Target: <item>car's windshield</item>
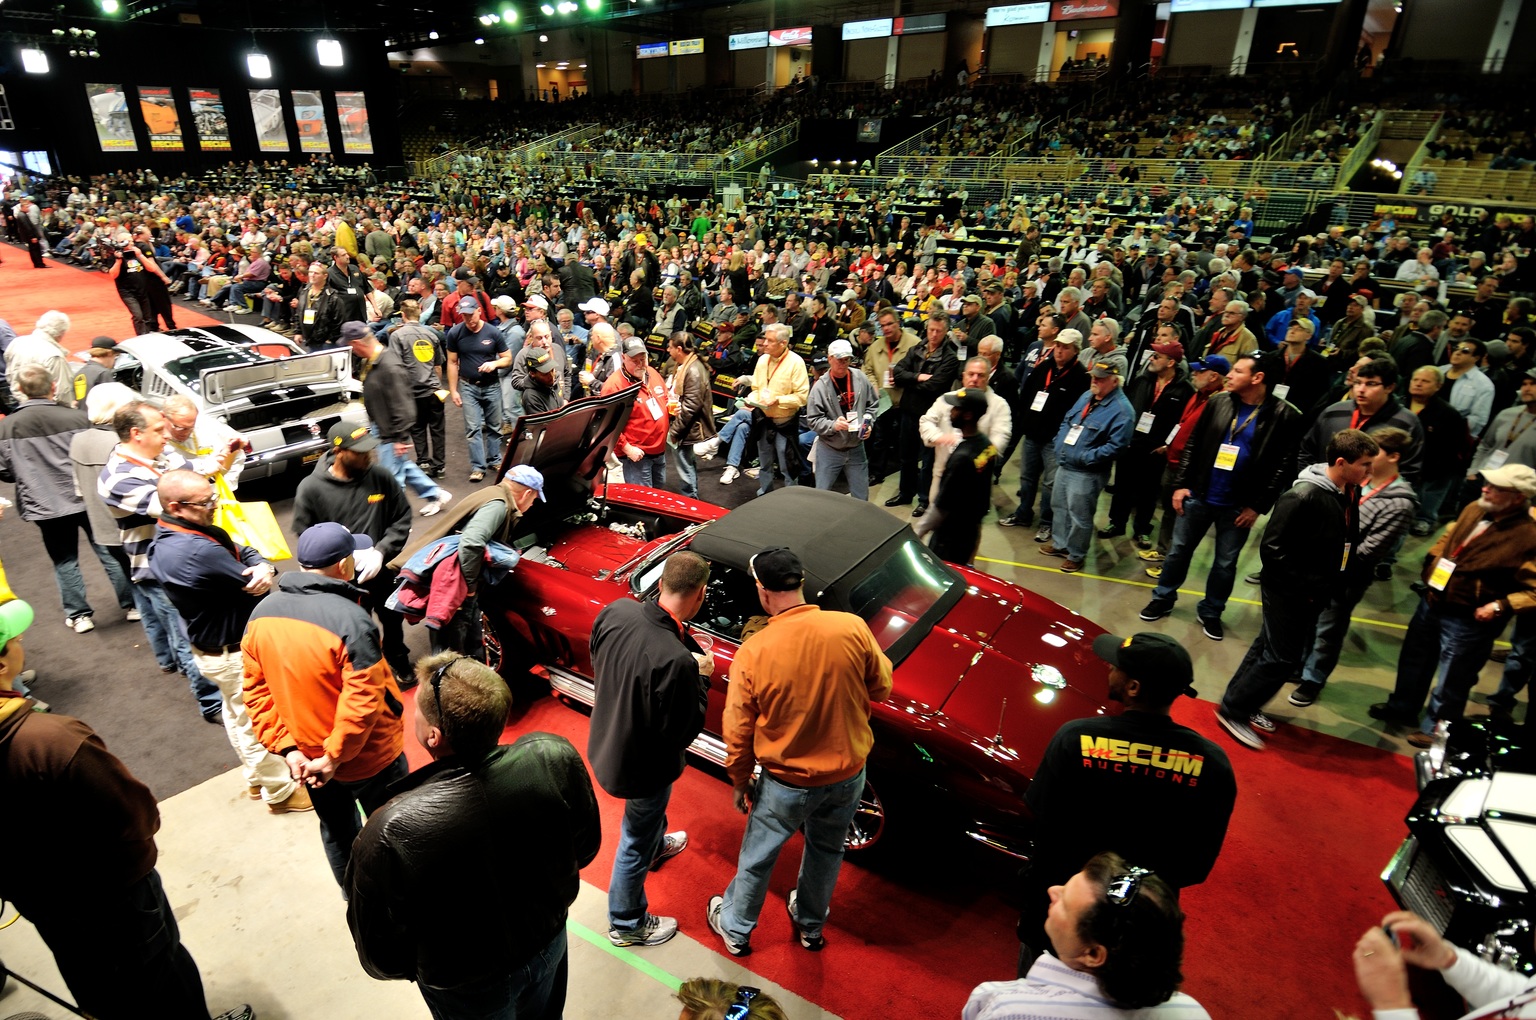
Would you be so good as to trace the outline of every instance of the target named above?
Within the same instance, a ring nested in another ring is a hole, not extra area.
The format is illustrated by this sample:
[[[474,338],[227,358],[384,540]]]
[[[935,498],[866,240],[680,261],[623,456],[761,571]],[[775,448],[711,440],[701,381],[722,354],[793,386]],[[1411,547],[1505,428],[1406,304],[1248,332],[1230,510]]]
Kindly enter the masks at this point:
[[[895,643],[911,634],[951,589],[963,582],[913,536],[893,547],[891,555],[849,590],[849,609],[865,619],[882,649],[889,651]]]
[[[169,361],[164,364],[164,372],[196,391],[200,390],[201,373],[206,370],[231,366],[253,364],[262,359],[245,350],[237,348],[225,348],[205,352]]]

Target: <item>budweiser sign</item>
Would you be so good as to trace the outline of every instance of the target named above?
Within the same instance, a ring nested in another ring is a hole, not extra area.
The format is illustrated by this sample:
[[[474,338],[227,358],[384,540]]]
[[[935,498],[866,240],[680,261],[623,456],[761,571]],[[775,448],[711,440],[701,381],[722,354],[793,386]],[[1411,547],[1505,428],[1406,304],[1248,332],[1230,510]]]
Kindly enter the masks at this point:
[[[1119,0],[1057,0],[1052,5],[1051,20],[1056,21],[1114,17],[1118,16]]]

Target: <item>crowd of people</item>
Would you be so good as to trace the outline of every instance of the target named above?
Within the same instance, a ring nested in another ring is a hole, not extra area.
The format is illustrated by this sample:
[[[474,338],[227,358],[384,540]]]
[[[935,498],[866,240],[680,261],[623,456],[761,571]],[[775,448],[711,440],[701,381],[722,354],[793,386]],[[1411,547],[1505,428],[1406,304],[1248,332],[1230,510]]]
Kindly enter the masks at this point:
[[[162,671],[185,674],[205,720],[224,726],[252,793],[276,813],[314,810],[366,970],[379,979],[416,979],[436,1016],[480,1016],[513,1000],[534,1014],[557,1008],[565,993],[564,917],[598,841],[593,782],[574,747],[545,733],[498,746],[510,695],[479,653],[477,587],[483,572],[515,569],[510,536],[545,484],[531,467],[457,498],[443,489],[446,400],[461,408],[473,487],[498,466],[501,437],[519,415],[633,388],[635,405],[610,464],[612,476],[697,497],[699,472],[723,456],[719,482],[835,488],[911,512],[916,530],[947,561],[971,564],[987,523],[1023,530],[1068,574],[1092,568],[1112,542],[1157,584],[1140,620],[1168,618],[1214,531],[1197,620],[1219,642],[1242,548],[1258,532],[1262,626],[1219,700],[1216,719],[1240,746],[1259,751],[1276,724],[1263,710],[1289,682],[1298,708],[1322,698],[1356,605],[1415,537],[1439,536],[1404,563],[1420,597],[1390,697],[1370,714],[1426,747],[1437,722],[1459,719],[1495,639],[1513,623],[1512,649],[1491,714],[1509,717],[1536,664],[1536,330],[1529,298],[1530,218],[1446,216],[1423,234],[1380,221],[1267,244],[1240,196],[1134,188],[1077,201],[1047,193],[971,207],[961,183],[924,197],[911,182],[877,182],[869,195],[812,195],[815,214],[757,193],[747,209],[602,186],[581,194],[527,172],[507,194],[414,196],[318,165],[301,187],[240,192],[128,173],[101,180],[28,182],[35,197],[4,202],[6,229],[40,265],[77,256],[81,229],[111,242],[111,274],[136,335],[173,322],[175,293],[286,333],[305,350],[350,348],[371,427],[337,426],[294,503],[295,570],[278,576],[264,556],[211,523],[221,485],[236,488],[245,448],[237,434],[186,399],[154,405],[112,379],[116,340],[98,336],[78,371],[65,355],[68,315],[50,311],[27,334],[0,323],[8,414],[0,423],[0,479],[16,482],[19,516],[40,528],[72,630],[92,629],[76,545],[83,530],[123,610],[141,622]],[[1168,718],[1193,676],[1186,649],[1152,630],[1094,644],[1125,712],[1059,733],[1029,794],[1048,851],[1028,879],[1018,979],[979,987],[964,1015],[1001,1020],[1063,993],[1081,1005],[1201,1017],[1199,1005],[1177,992],[1182,941],[1177,889],[1203,881],[1220,849],[1236,792],[1225,750]],[[806,831],[799,883],[786,904],[801,948],[819,950],[870,743],[869,706],[890,692],[891,666],[860,619],[806,604],[803,566],[789,549],[764,547],[751,570],[769,625],[741,645],[723,725],[734,804],[750,814],[736,878],[706,905],[710,926],[733,957],[747,954],[774,864],[790,832]],[[675,936],[677,921],[649,910],[644,875],[687,848],[686,831],[666,831],[669,790],[700,727],[711,654],[686,624],[702,604],[709,566],[686,552],[668,560],[656,605],[615,604],[596,623],[593,775],[626,808],[608,899],[613,944],[649,947]],[[41,754],[86,748],[99,765],[87,782],[133,801],[134,859],[103,870],[72,852],[47,861],[61,875],[98,874],[89,908],[115,920],[83,934],[50,904],[3,887],[43,933],[83,1008],[119,1017],[124,988],[205,1016],[195,966],[171,933],[148,968],[90,966],[138,919],[169,916],[153,865],[154,802],[82,723],[35,712],[20,647],[32,610],[19,600],[0,605],[0,737]],[[539,876],[538,924],[462,943],[399,922],[455,857],[534,813],[560,832],[508,871]],[[1074,834],[1067,805],[1127,787],[1094,786],[1077,748],[1146,732],[1158,747],[1196,749],[1211,774],[1197,789],[1145,791],[1119,826]],[[412,663],[401,639],[402,572],[451,534],[461,598],[426,659]],[[1401,949],[1368,934],[1355,960],[1369,999],[1399,1007],[1401,960],[1487,983],[1477,963],[1394,914]],[[1183,812],[1200,850],[1162,861],[1134,831]],[[401,692],[418,685],[416,736],[436,764],[407,777]],[[802,744],[781,736],[808,700],[839,705]],[[62,824],[58,805],[38,797],[24,805],[30,832]],[[1009,230],[1008,252],[970,248],[976,226]],[[770,999],[713,988],[760,1017]],[[896,205],[932,196],[937,209],[899,212]],[[1000,485],[1016,453],[1018,487]]]

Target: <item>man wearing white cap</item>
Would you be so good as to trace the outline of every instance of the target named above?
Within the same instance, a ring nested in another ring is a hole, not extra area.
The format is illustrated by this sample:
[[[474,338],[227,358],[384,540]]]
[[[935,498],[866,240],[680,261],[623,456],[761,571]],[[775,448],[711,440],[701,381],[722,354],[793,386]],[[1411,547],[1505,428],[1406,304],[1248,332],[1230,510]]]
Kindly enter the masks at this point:
[[[1372,705],[1368,713],[1378,720],[1418,728],[1407,739],[1414,747],[1430,747],[1436,721],[1459,720],[1481,669],[1511,615],[1536,611],[1536,522],[1529,513],[1536,486],[1536,471],[1526,465],[1508,463],[1481,472],[1483,483],[1480,498],[1468,506],[1425,556],[1422,577],[1426,587],[1403,641],[1394,691],[1388,701]],[[1419,720],[1426,693],[1429,697],[1427,714]],[[1438,670],[1439,685],[1429,691]]]
[[[593,297],[577,305],[577,309],[584,314],[586,326],[589,331],[598,323],[607,322],[611,309],[610,304],[602,297]]]
[[[837,339],[828,346],[828,369],[810,389],[806,410],[806,425],[818,436],[813,456],[816,488],[829,490],[840,475],[845,475],[851,496],[860,500],[868,500],[868,463],[864,442],[872,430],[879,398],[873,386],[864,373],[850,370],[854,351],[848,339]]]

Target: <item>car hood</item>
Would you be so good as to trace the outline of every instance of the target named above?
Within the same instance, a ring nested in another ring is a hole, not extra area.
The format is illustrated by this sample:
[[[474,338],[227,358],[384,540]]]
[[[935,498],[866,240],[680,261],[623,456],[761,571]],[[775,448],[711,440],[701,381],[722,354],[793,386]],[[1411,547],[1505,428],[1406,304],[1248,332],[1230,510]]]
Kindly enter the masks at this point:
[[[962,601],[926,639],[918,651],[934,668],[929,672],[951,680],[950,688],[937,702],[939,714],[1004,753],[1011,752],[1032,773],[1056,729],[1070,720],[1107,713],[1107,667],[1092,651],[1092,641],[1103,629],[1083,618],[1025,590],[1001,583],[991,587],[972,585]]]
[[[329,351],[277,359],[264,360],[248,365],[235,365],[206,369],[200,371],[200,392],[206,404],[213,407],[243,398],[250,399],[257,403],[268,403],[280,399],[284,392],[301,387],[313,388],[329,386],[340,388],[345,373],[339,360]]]
[[[576,400],[557,410],[519,417],[508,440],[497,475],[498,482],[515,465],[529,465],[540,471],[545,480],[545,499],[558,516],[584,504],[606,473],[606,460],[613,451],[634,407],[635,385],[610,394]]]

